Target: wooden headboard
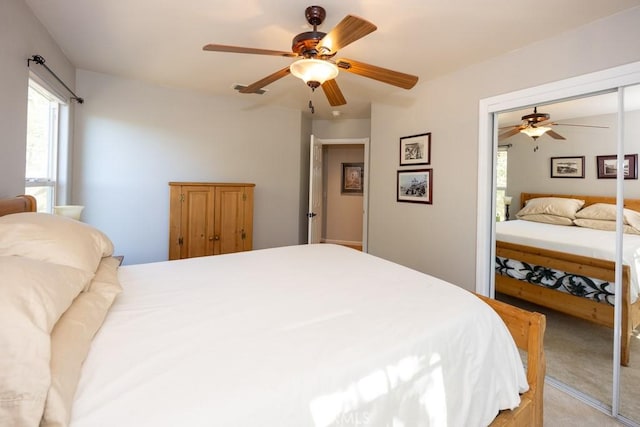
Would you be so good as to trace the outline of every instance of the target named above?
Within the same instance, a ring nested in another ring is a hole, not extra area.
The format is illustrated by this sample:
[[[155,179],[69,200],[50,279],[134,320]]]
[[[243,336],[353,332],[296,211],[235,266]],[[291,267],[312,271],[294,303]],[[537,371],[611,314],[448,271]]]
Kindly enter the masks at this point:
[[[33,196],[29,195],[23,195],[12,198],[6,199],[0,199],[0,216],[2,216],[14,213],[27,212],[37,212],[37,207],[36,200]]]
[[[547,197],[555,197],[579,199],[585,201],[584,207],[597,203],[601,203],[616,204],[616,197],[602,196],[574,195],[554,194],[532,193],[528,193],[522,192],[520,199],[521,207],[524,207],[526,201],[534,198]],[[625,199],[624,204],[624,208],[625,208],[640,212],[640,199]]]

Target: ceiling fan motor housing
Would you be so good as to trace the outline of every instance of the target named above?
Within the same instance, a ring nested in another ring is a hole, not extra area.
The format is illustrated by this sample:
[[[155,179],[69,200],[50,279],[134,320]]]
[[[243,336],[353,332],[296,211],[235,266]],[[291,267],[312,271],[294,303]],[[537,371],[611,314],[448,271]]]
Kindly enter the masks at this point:
[[[308,58],[314,58],[318,56],[318,52],[316,48],[319,41],[327,34],[322,32],[316,31],[307,32],[301,33],[295,36],[292,41],[292,51],[303,57]]]
[[[534,107],[534,112],[531,114],[525,115],[521,117],[522,120],[528,122],[529,124],[542,122],[550,119],[550,115],[546,113],[537,113],[537,107]]]

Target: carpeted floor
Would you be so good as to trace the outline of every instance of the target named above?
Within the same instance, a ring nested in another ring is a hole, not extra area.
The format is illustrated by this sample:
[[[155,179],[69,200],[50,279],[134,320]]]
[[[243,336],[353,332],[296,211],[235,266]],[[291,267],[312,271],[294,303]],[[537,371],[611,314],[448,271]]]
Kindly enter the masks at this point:
[[[611,406],[612,386],[613,330],[522,301],[499,294],[496,298],[524,308],[543,313],[547,318],[547,327],[545,335],[545,349],[547,360],[547,375],[587,394],[606,404]],[[640,390],[640,337],[637,330],[635,336],[632,340],[630,363],[628,367],[621,367],[620,413],[626,417],[640,423],[640,400],[637,395]]]

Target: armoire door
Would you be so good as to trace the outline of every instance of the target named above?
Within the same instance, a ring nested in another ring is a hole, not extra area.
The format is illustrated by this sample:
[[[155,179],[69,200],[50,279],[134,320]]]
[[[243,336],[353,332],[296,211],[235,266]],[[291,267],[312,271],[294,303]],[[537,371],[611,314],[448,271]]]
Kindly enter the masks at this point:
[[[210,255],[214,255],[214,241],[215,237],[214,228],[214,201],[215,193],[213,187],[199,186],[182,186],[182,194],[184,198],[181,211],[181,227],[183,242],[180,253],[180,258],[189,258]]]
[[[252,220],[252,188],[239,186],[235,187],[229,186],[215,187],[215,199],[213,251],[215,255],[251,250],[252,243],[252,232],[251,228]]]

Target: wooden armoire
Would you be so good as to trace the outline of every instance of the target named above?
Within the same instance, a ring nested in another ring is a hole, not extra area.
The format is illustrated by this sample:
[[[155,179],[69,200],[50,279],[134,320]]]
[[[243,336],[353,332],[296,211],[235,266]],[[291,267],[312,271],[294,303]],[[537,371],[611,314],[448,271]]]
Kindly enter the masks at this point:
[[[253,212],[253,191],[256,184],[244,183],[170,182],[169,259],[171,260],[252,250]]]

